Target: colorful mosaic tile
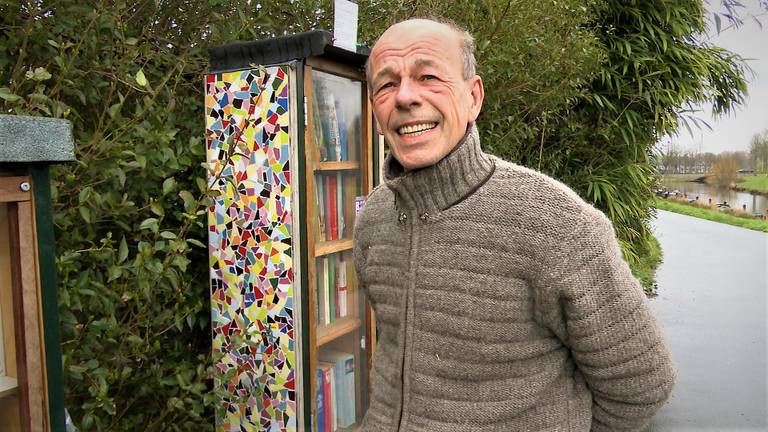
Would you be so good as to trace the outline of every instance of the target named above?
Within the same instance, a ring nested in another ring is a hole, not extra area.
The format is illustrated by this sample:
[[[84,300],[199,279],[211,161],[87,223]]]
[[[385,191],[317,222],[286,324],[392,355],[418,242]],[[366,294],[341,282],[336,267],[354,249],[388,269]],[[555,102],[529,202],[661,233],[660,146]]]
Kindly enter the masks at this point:
[[[296,352],[294,332],[294,279],[292,259],[291,172],[289,164],[289,85],[286,70],[280,66],[206,75],[206,135],[209,184],[217,194],[208,216],[213,340],[216,373],[214,385],[228,393],[217,410],[217,431],[295,431],[297,426],[296,397]]]

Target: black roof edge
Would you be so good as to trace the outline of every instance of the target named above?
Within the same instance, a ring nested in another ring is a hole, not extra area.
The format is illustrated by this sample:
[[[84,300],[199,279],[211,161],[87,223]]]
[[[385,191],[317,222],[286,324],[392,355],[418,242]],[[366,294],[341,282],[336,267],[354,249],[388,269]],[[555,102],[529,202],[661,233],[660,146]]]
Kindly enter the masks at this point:
[[[342,62],[363,68],[370,51],[368,47],[358,47],[357,52],[353,52],[333,45],[333,37],[331,33],[325,30],[313,30],[307,32],[267,39],[245,42],[237,42],[208,49],[211,73],[245,69],[254,65],[273,65],[320,55]]]

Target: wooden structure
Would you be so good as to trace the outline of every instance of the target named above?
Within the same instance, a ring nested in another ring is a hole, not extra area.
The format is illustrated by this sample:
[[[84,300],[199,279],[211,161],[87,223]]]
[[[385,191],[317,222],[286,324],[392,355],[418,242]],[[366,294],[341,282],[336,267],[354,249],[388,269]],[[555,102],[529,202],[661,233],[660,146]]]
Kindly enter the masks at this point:
[[[66,120],[31,117],[0,115],[0,343],[0,431],[64,431],[64,419],[60,345],[52,217],[50,207],[50,183],[48,168],[50,164],[74,160],[71,124]]]
[[[378,178],[379,141],[375,135],[364,72],[366,53],[351,52],[332,46],[329,32],[315,31],[273,39],[225,46],[210,50],[212,72],[206,76],[206,136],[209,185],[214,192],[214,203],[209,213],[213,346],[217,374],[214,386],[228,392],[217,408],[217,430],[309,430],[330,432],[356,429],[368,405],[368,371],[375,341],[370,308],[358,287],[352,254],[352,231],[357,212]]]

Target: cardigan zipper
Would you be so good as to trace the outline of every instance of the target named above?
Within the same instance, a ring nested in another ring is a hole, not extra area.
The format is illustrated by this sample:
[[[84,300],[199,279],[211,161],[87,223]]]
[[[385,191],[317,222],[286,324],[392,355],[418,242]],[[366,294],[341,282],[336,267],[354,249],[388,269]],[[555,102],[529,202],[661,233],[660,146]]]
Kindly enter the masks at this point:
[[[420,239],[416,213],[411,212],[410,217],[406,217],[407,222],[405,224],[410,231],[410,240],[408,256],[408,280],[405,303],[403,324],[404,326],[404,335],[401,365],[401,384],[400,407],[399,417],[396,432],[404,431],[407,426],[407,420],[405,412],[409,400],[410,388],[410,380],[407,373],[410,369],[415,311],[415,300],[416,270],[415,257],[419,244]],[[418,219],[421,219],[422,223],[426,222],[426,218],[419,216]]]

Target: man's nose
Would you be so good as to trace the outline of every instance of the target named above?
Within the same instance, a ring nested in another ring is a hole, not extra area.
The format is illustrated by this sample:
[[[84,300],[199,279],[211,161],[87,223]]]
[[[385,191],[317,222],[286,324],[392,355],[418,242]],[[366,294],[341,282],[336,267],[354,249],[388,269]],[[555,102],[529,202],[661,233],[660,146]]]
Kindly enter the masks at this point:
[[[418,87],[409,79],[403,79],[398,85],[395,101],[396,105],[399,109],[408,109],[419,104],[420,102],[420,97],[418,91]]]

